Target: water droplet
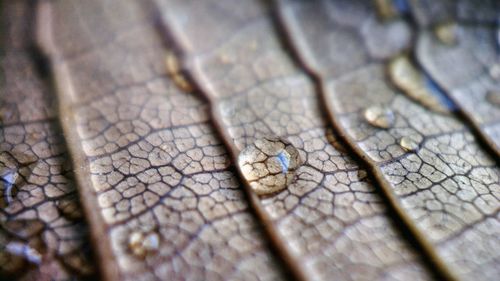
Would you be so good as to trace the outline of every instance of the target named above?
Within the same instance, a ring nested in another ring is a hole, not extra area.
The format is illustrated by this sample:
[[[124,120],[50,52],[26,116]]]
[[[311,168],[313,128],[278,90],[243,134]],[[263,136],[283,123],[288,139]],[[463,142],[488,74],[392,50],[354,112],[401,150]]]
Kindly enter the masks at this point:
[[[495,91],[491,90],[493,91],[488,91],[487,95],[486,96],[486,100],[492,104],[496,106],[500,106],[500,91]]]
[[[383,106],[378,105],[374,105],[367,108],[364,112],[364,117],[367,122],[376,127],[387,129],[393,126],[395,121],[395,117],[393,112],[390,108]]]
[[[490,77],[494,79],[495,80],[500,81],[500,64],[498,63],[494,63],[489,69],[489,73]]]
[[[400,145],[405,151],[410,152],[416,152],[419,148],[420,144],[412,139],[413,138],[407,137],[405,137],[407,136],[400,138],[399,143]]]
[[[40,264],[42,260],[42,256],[40,252],[34,248],[33,248],[27,244],[20,242],[10,242],[6,245],[5,250],[9,253],[16,256],[22,257],[28,261],[28,262],[39,265]]]
[[[175,85],[183,91],[185,92],[189,92],[193,91],[193,87],[183,73],[181,67],[178,57],[174,52],[169,51],[166,55],[165,62],[168,75],[170,76]]]
[[[286,188],[293,180],[296,170],[302,163],[298,150],[290,143],[282,139],[275,137],[265,137],[255,141],[254,143],[248,146],[240,152],[238,159],[238,164],[245,179],[249,184],[254,192],[258,195],[267,195],[278,192]]]
[[[10,220],[2,223],[0,227],[3,231],[0,232],[0,274],[15,276],[23,275],[25,273],[28,266],[32,266],[39,265],[42,261],[46,246],[41,236],[43,229],[43,222],[36,220]]]
[[[60,213],[66,218],[73,221],[81,219],[83,216],[81,207],[78,203],[77,199],[74,197],[69,197],[61,199],[57,203],[57,207]]]
[[[2,193],[0,197],[0,208],[5,208],[14,202],[20,189],[25,186],[27,180],[36,168],[38,161],[37,157],[33,154],[29,152],[20,152],[15,150],[10,152],[7,154],[2,154],[2,166],[0,169],[0,192]]]
[[[174,75],[178,74],[181,70],[180,64],[178,60],[177,55],[173,52],[167,52],[165,59],[166,66],[167,72],[170,75]]]
[[[0,179],[2,184],[2,199],[0,203],[0,207],[5,207],[11,204],[16,196],[18,189],[16,186],[16,181],[18,180],[19,174],[14,170],[10,169],[7,169],[2,172],[3,173]]]
[[[156,232],[151,232],[147,233],[140,231],[135,231],[130,234],[128,241],[128,245],[133,254],[138,257],[143,258],[148,254],[154,252],[158,250],[160,241],[159,236]]]
[[[391,81],[408,96],[431,110],[444,113],[448,112],[448,107],[444,105],[440,96],[428,85],[424,75],[416,68],[407,55],[398,55],[389,62],[388,70]]]
[[[458,27],[456,23],[454,22],[443,22],[445,23],[441,23],[434,27],[434,33],[437,39],[442,43],[448,45],[453,45],[457,44],[458,40]]]

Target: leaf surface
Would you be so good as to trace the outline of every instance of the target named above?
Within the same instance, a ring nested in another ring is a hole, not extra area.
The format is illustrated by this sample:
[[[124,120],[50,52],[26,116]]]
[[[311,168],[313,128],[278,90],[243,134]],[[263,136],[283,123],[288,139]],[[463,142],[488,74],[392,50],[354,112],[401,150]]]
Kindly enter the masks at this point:
[[[362,9],[357,9],[360,13],[359,21],[345,22],[345,26],[360,28],[362,46],[367,46],[357,57],[369,57],[356,68],[350,68],[341,61],[323,59],[333,50],[341,50],[360,42],[359,38],[344,39],[341,28],[328,29],[328,22],[342,26],[342,16],[332,11],[337,8],[324,1],[322,6],[317,2],[305,4],[300,2],[288,7],[284,4],[292,38],[297,37],[297,50],[307,64],[318,77],[333,124],[341,133],[345,134],[352,147],[370,166],[382,189],[386,192],[392,203],[431,256],[457,278],[493,280],[499,274],[493,265],[498,263],[498,245],[499,213],[498,180],[500,173],[495,161],[478,143],[468,127],[452,114],[435,112],[410,99],[393,88],[384,74],[385,68],[383,56],[378,56],[376,48],[370,49],[370,42],[377,42],[376,47],[394,42],[371,37],[384,35],[362,32],[367,28],[384,31],[389,39],[391,32],[403,32],[403,28],[396,29],[397,22],[389,22],[377,27],[364,25],[371,20],[368,16],[361,16]],[[374,104],[389,111],[387,118],[395,119],[385,129],[365,117]],[[416,148],[407,149],[402,142],[402,137],[416,143]],[[326,17],[319,17],[310,11],[325,10]],[[320,39],[331,37],[331,41]]]
[[[55,98],[50,89],[48,81],[41,76],[32,52],[32,43],[30,35],[30,16],[33,11],[25,1],[17,1],[5,5],[2,11],[0,26],[4,44],[0,56],[2,74],[0,85],[2,94],[0,105],[1,118],[0,133],[0,168],[2,195],[0,202],[0,274],[1,278],[33,280],[66,279],[76,276],[90,277],[94,272],[94,267],[89,259],[90,251],[87,234],[87,228],[80,207],[64,137],[58,122]]]
[[[2,2],[2,51],[0,168],[3,192],[0,215],[0,278],[31,280],[59,280],[95,278],[96,271],[105,280],[493,280],[500,275],[500,170],[498,163],[500,100],[494,93],[498,92],[497,30],[498,4],[494,1],[411,1],[373,1],[323,0],[237,1],[223,0],[77,1],[55,0],[29,5],[28,1]],[[260,196],[254,191],[255,177],[279,191]],[[289,149],[273,155],[280,145]],[[276,147],[261,146],[271,139]],[[281,180],[286,183],[283,190],[276,187]],[[250,172],[244,161],[254,162]]]

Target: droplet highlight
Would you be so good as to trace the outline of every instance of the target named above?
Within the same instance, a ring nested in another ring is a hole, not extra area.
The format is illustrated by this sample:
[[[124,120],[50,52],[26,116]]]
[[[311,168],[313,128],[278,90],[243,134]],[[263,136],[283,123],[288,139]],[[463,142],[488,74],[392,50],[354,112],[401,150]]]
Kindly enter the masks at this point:
[[[389,108],[384,106],[378,105],[367,107],[364,112],[364,117],[367,122],[373,126],[385,129],[387,129],[393,126],[395,121],[395,117],[393,111]]]
[[[388,65],[388,70],[389,76],[394,85],[409,97],[426,107],[434,111],[444,113],[448,112],[448,107],[444,106],[440,98],[429,88],[424,75],[416,68],[407,55],[399,55],[391,60]]]
[[[160,240],[159,235],[155,232],[151,232],[147,233],[140,231],[135,231],[130,234],[128,241],[129,248],[133,254],[137,257],[142,258],[146,257],[149,254],[156,252],[159,248]]]
[[[437,39],[442,43],[446,45],[456,45],[458,41],[458,25],[454,22],[444,22],[434,27],[434,33]]]
[[[176,86],[180,89],[185,92],[189,92],[193,91],[193,87],[189,81],[182,72],[181,66],[177,56],[175,53],[170,51],[171,52],[167,52],[165,59],[165,63],[168,74]]]
[[[243,176],[252,189],[256,194],[261,196],[273,194],[283,190],[294,180],[295,172],[302,162],[299,152],[292,144],[285,140],[275,137],[265,137],[255,141],[254,143],[248,146],[240,152],[238,159],[238,165],[241,170]]]
[[[38,265],[41,263],[42,259],[42,255],[39,251],[34,248],[31,247],[27,244],[20,242],[11,242],[6,245],[6,246],[5,250],[9,253],[16,256],[22,257],[27,261],[34,264]]]
[[[1,180],[2,192],[2,199],[0,203],[0,207],[4,207],[8,206],[13,203],[15,196],[16,198],[17,191],[16,182],[19,176],[19,175],[15,170],[9,169],[5,169],[7,170],[4,170],[2,175],[0,179]]]
[[[418,151],[419,147],[420,147],[420,143],[416,141],[409,137],[405,136],[401,138],[400,137],[399,143],[401,147],[402,148],[407,152],[414,152]]]

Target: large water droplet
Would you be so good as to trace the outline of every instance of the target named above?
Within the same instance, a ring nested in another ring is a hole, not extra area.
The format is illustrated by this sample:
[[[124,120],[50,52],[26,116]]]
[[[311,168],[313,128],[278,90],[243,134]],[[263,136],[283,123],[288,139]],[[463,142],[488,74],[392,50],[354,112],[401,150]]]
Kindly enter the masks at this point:
[[[500,106],[500,91],[496,91],[492,90],[490,91],[488,91],[486,95],[486,100],[490,103],[496,106]]]
[[[393,111],[389,108],[384,106],[378,105],[367,107],[364,112],[364,117],[367,122],[376,127],[387,129],[393,126],[395,121],[395,117]]]
[[[283,190],[293,181],[296,170],[302,163],[298,150],[291,144],[287,141],[276,137],[265,137],[255,141],[254,143],[248,146],[240,152],[238,159],[238,164],[245,179],[257,195],[269,195]]]
[[[406,151],[409,152],[415,152],[419,149],[420,145],[420,143],[409,137],[405,136],[405,137],[400,138],[399,143],[402,148]]]
[[[448,45],[453,45],[457,44],[458,40],[458,29],[459,31],[457,24],[454,22],[443,22],[445,23],[441,23],[434,27],[434,33],[437,39],[442,43]]]
[[[424,75],[418,70],[406,55],[401,55],[392,59],[388,65],[389,75],[392,82],[408,96],[426,107],[432,110],[443,113],[448,112],[448,107],[444,105],[441,98],[438,93],[434,92],[432,88],[429,87]]]
[[[146,255],[157,251],[159,247],[160,240],[159,235],[155,232],[151,232],[147,233],[142,231],[134,231],[129,235],[128,244],[129,248],[135,256],[143,259]]]

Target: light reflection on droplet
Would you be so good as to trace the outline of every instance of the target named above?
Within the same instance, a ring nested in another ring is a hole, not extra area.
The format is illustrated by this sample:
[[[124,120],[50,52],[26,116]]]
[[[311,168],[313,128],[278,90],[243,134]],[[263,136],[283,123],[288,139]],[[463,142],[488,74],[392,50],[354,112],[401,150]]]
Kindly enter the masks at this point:
[[[28,261],[29,262],[38,265],[40,264],[42,260],[42,256],[40,252],[35,249],[24,243],[18,242],[9,242],[6,246],[5,250],[11,254],[14,255],[22,257]]]
[[[393,111],[389,108],[384,106],[378,105],[367,107],[364,112],[364,117],[367,122],[373,126],[381,128],[387,129],[393,126],[395,121],[395,117]]]
[[[185,92],[189,92],[193,91],[193,87],[182,71],[180,62],[177,55],[174,52],[170,51],[166,53],[165,62],[166,68],[168,74],[176,86],[180,89]]]
[[[418,102],[431,110],[444,113],[448,112],[448,108],[442,102],[438,93],[433,92],[431,87],[428,87],[427,82],[424,75],[416,68],[407,55],[399,55],[391,60],[388,65],[388,71],[391,81],[410,98]]]
[[[248,146],[240,152],[238,159],[238,164],[245,179],[257,195],[269,195],[283,190],[293,181],[296,170],[302,163],[298,150],[290,143],[282,139],[275,137],[265,137],[255,141],[254,143]]]
[[[128,244],[129,248],[134,255],[140,258],[144,258],[148,254],[155,252],[159,249],[160,240],[159,235],[155,232],[151,232],[147,233],[140,231],[133,231],[129,236],[128,240]]]
[[[1,206],[4,207],[9,205],[13,203],[14,199],[16,196],[16,184],[15,186],[16,180],[17,180],[19,175],[15,170],[8,169],[3,172],[3,174],[0,179],[1,180],[2,188],[2,196],[3,198]]]
[[[402,148],[407,152],[415,152],[419,150],[420,144],[411,138],[406,136],[400,138],[399,143]]]

